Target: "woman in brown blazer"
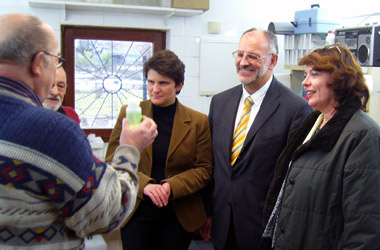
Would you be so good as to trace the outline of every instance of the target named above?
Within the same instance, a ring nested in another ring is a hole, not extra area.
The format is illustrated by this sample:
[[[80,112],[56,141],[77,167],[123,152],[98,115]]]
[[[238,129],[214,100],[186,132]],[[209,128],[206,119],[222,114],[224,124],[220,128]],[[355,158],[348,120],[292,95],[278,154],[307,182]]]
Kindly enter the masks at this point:
[[[146,78],[150,100],[142,101],[140,105],[143,115],[150,117],[157,123],[158,135],[153,144],[142,152],[138,168],[139,186],[138,198],[134,211],[121,229],[121,235],[124,250],[155,249],[175,250],[188,249],[191,241],[192,233],[201,227],[206,221],[206,215],[201,195],[201,191],[212,178],[212,151],[210,130],[207,116],[191,109],[181,104],[176,97],[183,86],[185,66],[174,53],[168,50],[164,50],[157,53],[145,63],[143,71]],[[111,136],[106,156],[106,161],[112,160],[114,152],[119,143],[119,139],[122,126],[122,121],[126,116],[126,106],[122,106],[118,119]]]

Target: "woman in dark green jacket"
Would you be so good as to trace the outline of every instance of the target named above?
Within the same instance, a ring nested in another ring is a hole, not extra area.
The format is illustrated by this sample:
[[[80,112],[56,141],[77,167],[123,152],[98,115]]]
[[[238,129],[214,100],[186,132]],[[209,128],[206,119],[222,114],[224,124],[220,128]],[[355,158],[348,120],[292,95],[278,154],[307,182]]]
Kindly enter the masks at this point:
[[[280,249],[380,249],[380,126],[365,113],[369,92],[362,71],[355,58],[345,46],[337,44],[316,50],[300,60],[299,64],[306,66],[303,85],[309,97],[308,101],[315,111],[305,121],[301,128],[293,134],[277,163],[274,177],[267,198],[264,211],[266,226],[263,238],[269,248]]]

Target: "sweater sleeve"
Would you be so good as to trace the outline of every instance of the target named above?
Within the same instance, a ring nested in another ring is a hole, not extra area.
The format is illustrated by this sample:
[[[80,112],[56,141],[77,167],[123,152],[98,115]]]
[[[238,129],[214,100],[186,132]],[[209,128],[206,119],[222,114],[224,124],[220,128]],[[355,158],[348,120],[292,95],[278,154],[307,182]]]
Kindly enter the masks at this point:
[[[90,234],[108,232],[119,227],[130,214],[135,204],[138,186],[137,167],[140,156],[139,152],[135,147],[126,145],[117,147],[111,165],[102,162],[93,157],[89,143],[84,133],[76,123],[60,114],[50,110],[26,104],[16,99],[10,99],[8,105],[2,105],[0,110],[4,113],[0,129],[0,168],[4,177],[0,180],[0,187],[2,192],[1,207],[3,212],[0,217],[3,226],[16,234],[36,229],[40,233],[46,233],[50,244],[65,244],[71,241],[77,241]]]
[[[13,142],[24,146],[25,154],[18,147],[19,159],[29,164],[24,168],[39,174],[38,178],[33,189],[20,183],[20,188],[30,190],[43,199],[47,198],[60,214],[66,226],[75,232],[81,238],[89,234],[107,232],[117,228],[128,216],[134,207],[138,185],[138,180],[136,174],[140,155],[137,149],[132,146],[120,146],[116,149],[111,166],[93,157],[90,145],[85,135],[78,125],[69,119],[62,119],[62,115],[45,109],[29,109],[27,113],[28,117],[24,120],[27,124],[28,130],[22,129],[19,133],[9,134]]]
[[[137,149],[132,146],[128,146],[124,145],[117,148],[110,167],[102,162],[95,162],[93,169],[98,172],[97,168],[105,168],[106,170],[100,181],[97,189],[92,191],[92,196],[85,205],[66,220],[66,225],[77,233],[78,237],[84,237],[87,235],[95,233],[103,233],[111,231],[119,227],[131,213],[134,207],[136,200],[138,185],[138,179],[136,174],[139,157],[139,153]],[[80,193],[85,193],[89,188],[89,181],[83,187]],[[76,199],[81,198],[77,195]]]

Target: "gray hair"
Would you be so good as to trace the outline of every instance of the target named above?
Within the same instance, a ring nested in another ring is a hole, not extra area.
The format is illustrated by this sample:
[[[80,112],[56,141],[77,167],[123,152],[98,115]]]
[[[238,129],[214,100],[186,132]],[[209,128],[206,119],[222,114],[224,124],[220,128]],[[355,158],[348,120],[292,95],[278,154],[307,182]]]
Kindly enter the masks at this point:
[[[260,30],[263,31],[269,42],[269,47],[270,49],[269,54],[278,54],[278,43],[276,35],[272,32],[270,31]],[[250,32],[258,30],[259,29],[253,28],[247,30],[242,34],[241,38],[242,37],[246,34]]]
[[[45,27],[43,22],[38,18],[33,16],[27,15],[23,23],[19,25],[12,31],[11,35],[0,40],[0,60],[4,60],[15,63],[18,65],[28,65],[32,60],[36,53],[43,51],[49,51],[49,49],[52,45],[52,41],[53,37]]]

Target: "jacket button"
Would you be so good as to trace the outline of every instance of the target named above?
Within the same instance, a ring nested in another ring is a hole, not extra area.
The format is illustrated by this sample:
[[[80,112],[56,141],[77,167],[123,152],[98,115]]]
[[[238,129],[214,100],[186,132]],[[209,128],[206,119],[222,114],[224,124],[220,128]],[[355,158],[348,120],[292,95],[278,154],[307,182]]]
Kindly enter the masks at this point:
[[[170,163],[174,161],[172,160],[174,159],[170,158],[168,159],[168,163]]]
[[[236,181],[236,178],[233,178],[231,179],[233,183],[234,182]]]
[[[280,229],[281,233],[285,233],[285,229],[281,227]]]
[[[294,185],[294,181],[295,182],[293,178],[290,178],[289,181],[290,184],[293,185]]]

